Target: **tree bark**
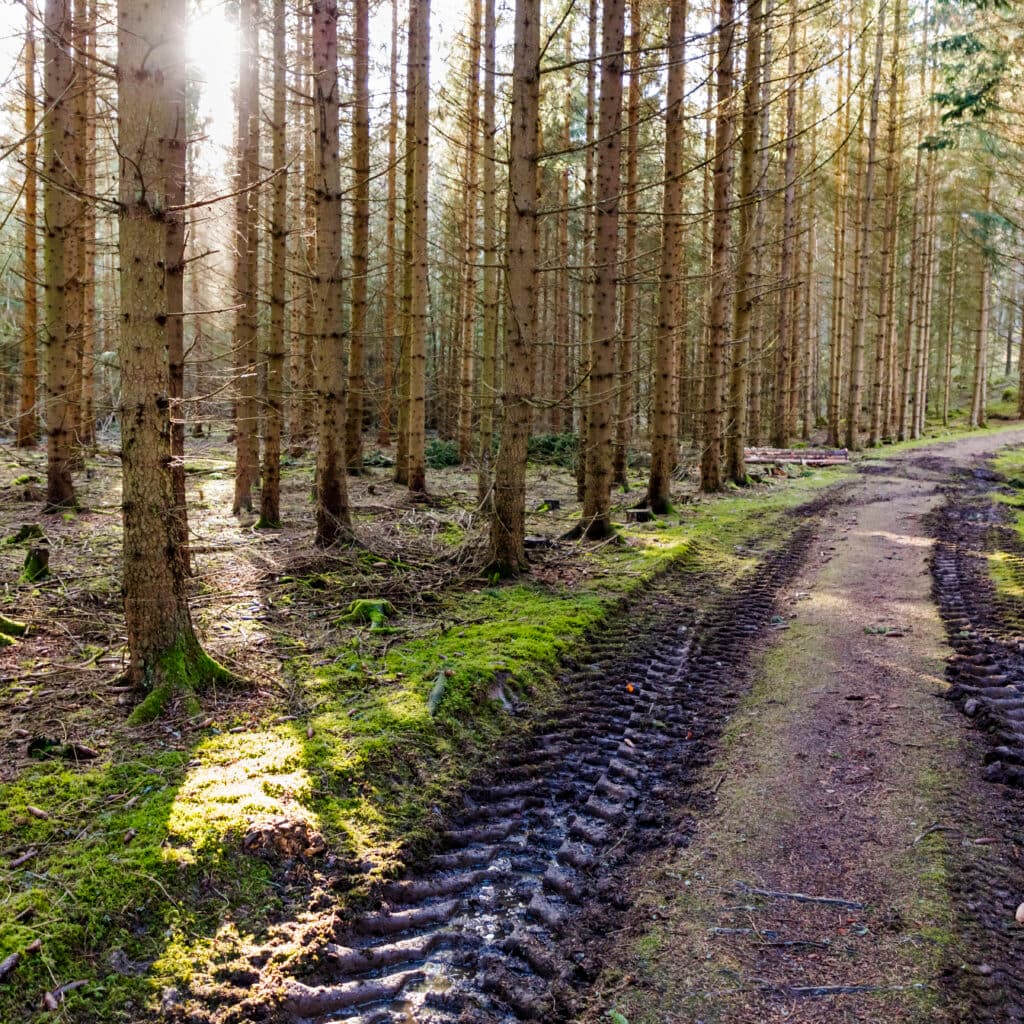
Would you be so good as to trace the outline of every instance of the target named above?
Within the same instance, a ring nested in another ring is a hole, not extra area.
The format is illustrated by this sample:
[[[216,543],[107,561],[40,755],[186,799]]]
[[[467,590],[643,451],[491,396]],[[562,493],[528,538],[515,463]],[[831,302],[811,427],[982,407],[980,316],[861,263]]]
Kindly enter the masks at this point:
[[[339,148],[337,29],[338,13],[337,0],[313,0],[312,52],[313,58],[316,168],[315,211],[318,296],[316,348],[318,381],[319,431],[316,488],[316,544],[324,547],[352,538],[352,527],[348,502],[344,446],[345,381],[343,359],[344,328],[341,302],[342,248]]]
[[[625,0],[604,0],[602,16],[601,81],[598,115],[598,143],[592,329],[585,481],[582,520],[583,534],[590,539],[603,539],[612,532],[610,497],[612,478],[612,424],[614,413],[617,324],[618,240],[620,188],[623,55]]]
[[[271,165],[275,174],[271,199],[270,302],[270,321],[266,352],[266,404],[260,516],[257,526],[263,528],[278,528],[281,524],[280,495],[280,466],[284,389],[286,284],[288,257],[287,195],[288,183],[286,126],[286,0],[273,0],[273,88],[271,122]]]
[[[637,316],[637,236],[638,232],[637,201],[641,88],[641,54],[643,45],[642,0],[630,0],[630,63],[627,108],[627,151],[624,187],[625,197],[624,280],[622,288],[622,333],[618,356],[618,374],[613,462],[613,484],[627,487],[627,458],[631,435],[633,400],[633,378],[632,367]]]
[[[747,30],[739,192],[739,253],[736,274],[734,329],[729,404],[732,421],[728,437],[726,472],[729,478],[738,484],[746,483],[746,469],[744,457],[747,429],[747,399],[748,361],[750,353],[749,337],[756,298],[756,281],[754,275],[755,232],[759,187],[756,178],[756,166],[761,77],[762,0],[750,0],[747,11]]]
[[[35,14],[33,0],[26,0],[26,31],[24,49],[24,116],[25,146],[23,300],[24,310],[22,325],[21,373],[16,445],[20,447],[33,447],[38,443],[39,429],[37,408],[38,372],[38,254],[36,80]]]
[[[991,258],[984,227],[979,231],[978,309],[974,351],[974,366],[971,407],[969,424],[971,429],[986,426],[987,370],[988,335],[991,297]],[[984,214],[990,214],[992,207],[993,170],[990,162],[984,170],[985,177],[982,207]]]
[[[463,220],[463,262],[461,288],[460,360],[458,434],[458,448],[460,463],[469,463],[473,448],[473,401],[476,355],[476,314],[478,173],[477,160],[479,145],[479,70],[481,43],[481,0],[473,0],[471,5],[469,56],[466,114],[464,215]]]
[[[671,0],[668,42],[668,77],[666,94],[664,167],[665,181],[662,202],[662,239],[659,277],[658,324],[654,350],[652,420],[652,458],[645,502],[656,515],[663,515],[669,511],[671,503],[671,480],[677,445],[677,382],[680,294],[685,269],[683,263],[683,157],[687,0]]]
[[[428,221],[430,0],[410,0],[410,20],[416,20],[416,30],[409,35],[416,38],[416,60],[410,63],[409,86],[414,118],[413,156],[412,233],[412,255],[409,324],[408,467],[408,489],[415,493],[426,493],[425,435],[426,393],[426,351],[428,327],[428,282],[427,243]]]
[[[239,7],[238,165],[235,211],[235,288],[237,309],[235,326],[236,410],[235,420],[236,450],[233,513],[251,512],[253,508],[252,489],[257,480],[259,469],[257,386],[258,341],[257,336],[258,307],[257,302],[258,196],[253,187],[259,178],[259,127],[258,0],[242,0]]]
[[[539,99],[540,0],[516,0],[510,139],[507,265],[509,315],[506,326],[502,404],[501,440],[495,468],[493,507],[490,534],[490,563],[492,571],[505,575],[517,574],[528,568],[524,547],[525,523],[525,477],[532,394],[532,359],[535,347],[537,235],[537,122]]]
[[[497,222],[497,191],[495,161],[496,15],[495,0],[484,0],[483,56],[484,62],[482,139],[483,179],[482,212],[482,237],[484,260],[482,279],[483,310],[479,428],[478,501],[483,505],[487,503],[491,488],[491,466],[494,425],[499,314],[499,264]]]
[[[348,400],[345,423],[345,454],[347,469],[350,474],[358,474],[362,469],[363,424],[366,375],[367,292],[369,259],[370,175],[369,55],[369,0],[354,0],[354,49],[353,72],[354,93],[352,157],[353,161],[352,287]]]
[[[960,238],[959,219],[956,215],[953,219],[953,225],[947,282],[946,324],[943,381],[942,416],[943,427],[948,425],[951,387],[958,266],[958,255]],[[1024,419],[1024,393],[1018,388],[1018,416]],[[1019,368],[1022,384],[1024,384],[1024,359]]]
[[[68,275],[65,246],[70,215],[68,195],[74,188],[66,146],[70,131],[69,91],[72,83],[71,38],[71,13],[68,0],[49,0],[45,7],[44,36],[44,117],[43,122],[44,204],[44,313],[46,324],[46,387],[47,487],[45,511],[52,512],[76,506],[76,500],[71,474],[75,423],[67,395],[75,373],[75,354],[69,334],[66,296]]]
[[[859,450],[861,446],[860,425],[864,370],[865,339],[868,310],[871,225],[874,207],[874,181],[877,159],[877,137],[880,81],[884,48],[885,0],[879,6],[871,89],[867,145],[867,162],[865,174],[860,221],[859,264],[857,283],[856,309],[851,351],[851,381],[847,411],[846,447],[851,450]]]
[[[120,165],[118,232],[120,255],[122,404],[121,408],[124,530],[123,557],[123,595],[129,654],[128,677],[135,685],[155,692],[136,712],[136,718],[156,713],[171,688],[193,689],[206,682],[225,678],[227,673],[203,653],[194,634],[186,595],[183,561],[176,549],[179,534],[170,471],[170,437],[166,321],[169,310],[163,261],[173,229],[168,227],[167,208],[174,186],[156,125],[166,125],[176,114],[168,83],[184,79],[185,0],[118,0],[118,114]]]
[[[715,147],[713,182],[713,205],[711,295],[709,314],[710,331],[707,372],[705,376],[704,435],[701,464],[701,489],[706,492],[719,491],[723,483],[722,472],[726,362],[730,325],[728,263],[731,231],[730,206],[733,171],[733,142],[735,115],[733,100],[733,81],[735,14],[734,0],[720,0],[719,10]]]
[[[885,391],[888,375],[891,323],[895,319],[893,283],[896,270],[896,248],[898,236],[899,174],[900,169],[901,77],[900,34],[902,30],[900,0],[895,0],[888,94],[885,193],[880,278],[878,287],[879,307],[875,346],[875,366],[872,386],[871,415],[868,444],[873,447],[880,443],[885,420]]]
[[[795,302],[796,166],[797,144],[797,97],[798,87],[796,61],[797,37],[797,1],[790,0],[790,11],[787,47],[787,102],[783,213],[783,235],[780,271],[780,286],[777,346],[775,365],[775,388],[772,424],[772,443],[778,447],[784,447],[788,440],[788,414],[790,402],[790,382]]]
[[[598,0],[589,0],[588,17],[588,57],[586,65],[586,103],[585,122],[586,142],[584,179],[580,300],[581,317],[579,342],[577,429],[580,445],[576,460],[577,499],[584,501],[586,476],[588,470],[589,398],[592,383],[593,307],[595,256],[595,156],[597,127],[596,112],[596,82],[598,7]]]
[[[395,290],[396,284],[397,141],[398,121],[398,0],[392,0],[392,14],[389,85],[388,160],[386,212],[386,258],[383,327],[382,366],[383,384],[378,439],[378,444],[382,446],[390,443],[392,432],[395,339],[397,306]]]

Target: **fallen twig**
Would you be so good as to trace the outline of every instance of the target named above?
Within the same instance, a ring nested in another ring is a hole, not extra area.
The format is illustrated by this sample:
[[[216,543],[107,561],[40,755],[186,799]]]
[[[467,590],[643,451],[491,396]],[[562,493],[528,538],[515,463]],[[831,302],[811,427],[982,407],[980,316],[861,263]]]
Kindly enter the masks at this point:
[[[936,822],[924,831],[914,839],[911,845],[915,845],[931,834],[941,831],[956,833],[961,833],[961,830],[953,826],[949,826]]]
[[[774,899],[789,899],[797,902],[814,903],[859,910],[864,909],[864,905],[860,902],[829,896],[815,896],[802,893],[765,890],[752,887],[743,882],[739,882],[737,887],[742,893]]]

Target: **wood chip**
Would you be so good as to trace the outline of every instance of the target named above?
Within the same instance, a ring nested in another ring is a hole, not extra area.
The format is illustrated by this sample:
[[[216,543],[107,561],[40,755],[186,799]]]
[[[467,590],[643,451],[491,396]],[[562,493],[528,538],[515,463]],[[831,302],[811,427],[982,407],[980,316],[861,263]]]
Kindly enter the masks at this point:
[[[51,816],[47,811],[29,804],[26,808],[29,814],[41,820],[48,820]]]

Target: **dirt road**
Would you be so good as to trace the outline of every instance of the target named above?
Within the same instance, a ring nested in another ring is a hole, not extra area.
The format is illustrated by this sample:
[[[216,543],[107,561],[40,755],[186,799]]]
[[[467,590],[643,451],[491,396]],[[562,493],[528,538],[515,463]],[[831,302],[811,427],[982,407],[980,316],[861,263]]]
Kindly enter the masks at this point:
[[[720,779],[716,804],[686,851],[668,859],[648,878],[619,971],[606,978],[594,998],[591,1019],[643,1022],[802,1022],[1016,1021],[1024,1019],[1018,963],[1023,929],[1013,921],[1024,867],[1016,862],[1019,812],[1002,798],[1010,792],[982,781],[982,749],[977,731],[950,701],[940,699],[950,646],[931,590],[932,514],[956,472],[973,469],[997,446],[1024,441],[1024,430],[976,437],[863,464],[852,502],[821,524],[805,567],[782,598],[779,634],[759,661],[754,686],[729,725],[714,772]]]

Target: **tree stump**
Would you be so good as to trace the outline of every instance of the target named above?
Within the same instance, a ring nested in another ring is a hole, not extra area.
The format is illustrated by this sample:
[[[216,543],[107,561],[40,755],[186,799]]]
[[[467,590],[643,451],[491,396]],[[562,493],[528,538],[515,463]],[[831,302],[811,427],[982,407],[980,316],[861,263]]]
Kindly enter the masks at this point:
[[[50,551],[48,543],[42,542],[31,547],[26,554],[22,576],[22,580],[26,582],[36,582],[48,577],[49,573],[48,567]]]

